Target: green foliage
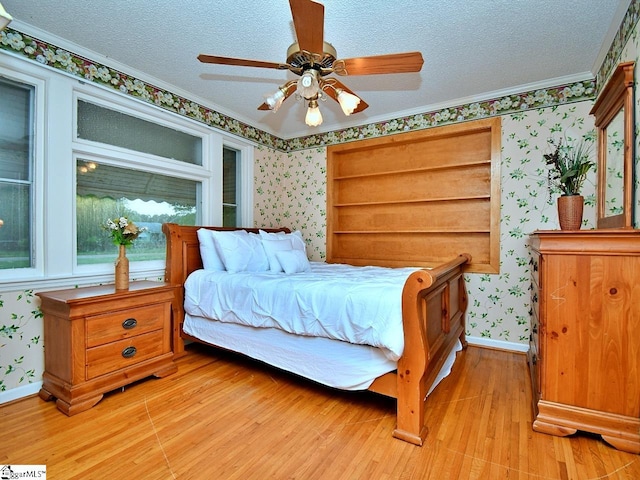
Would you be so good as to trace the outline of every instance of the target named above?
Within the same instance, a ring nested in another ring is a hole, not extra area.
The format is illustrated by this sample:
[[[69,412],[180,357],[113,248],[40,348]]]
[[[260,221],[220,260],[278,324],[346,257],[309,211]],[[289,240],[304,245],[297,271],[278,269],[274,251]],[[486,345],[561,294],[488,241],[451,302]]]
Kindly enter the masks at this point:
[[[592,158],[592,144],[590,140],[582,140],[576,145],[571,145],[561,139],[557,143],[553,140],[549,140],[550,145],[555,146],[555,152],[543,155],[546,163],[550,168],[548,172],[548,176],[549,186],[559,188],[563,195],[579,195],[586,179],[587,173],[596,165]]]
[[[172,204],[173,214],[146,214],[128,209],[126,199],[99,198],[91,195],[83,196],[77,195],[76,200],[76,207],[77,219],[76,223],[77,235],[78,263],[82,265],[104,263],[113,261],[114,250],[112,237],[103,227],[107,218],[121,217],[134,218],[137,224],[143,226],[157,225],[157,227],[140,236],[133,246],[128,247],[130,260],[135,261],[156,260],[164,258],[165,247],[164,236],[158,227],[165,222],[172,222],[187,225],[195,225],[196,212],[194,207]]]
[[[103,224],[103,228],[109,232],[113,245],[122,245],[126,247],[131,246],[133,242],[142,232],[146,231],[146,228],[140,228],[125,216],[121,216],[113,219],[107,219],[105,224]]]
[[[18,326],[14,324],[10,325],[0,325],[0,337],[5,337],[11,339],[13,338],[13,335],[17,334],[18,330]]]

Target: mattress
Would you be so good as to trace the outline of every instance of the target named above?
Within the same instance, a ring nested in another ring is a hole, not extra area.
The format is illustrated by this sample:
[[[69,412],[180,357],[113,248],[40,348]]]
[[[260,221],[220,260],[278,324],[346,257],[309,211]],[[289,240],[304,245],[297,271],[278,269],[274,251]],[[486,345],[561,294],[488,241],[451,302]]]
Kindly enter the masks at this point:
[[[209,344],[237,352],[279,368],[330,387],[347,390],[366,390],[376,378],[396,369],[398,363],[389,359],[385,353],[378,348],[366,345],[359,345],[323,337],[302,336],[289,333],[277,328],[263,328],[218,321],[186,314],[183,328],[184,332]],[[451,352],[428,393],[432,391],[439,382],[449,374],[456,358],[456,354],[463,347],[459,341]]]
[[[268,272],[244,272],[230,273],[225,271],[197,270],[190,274],[185,283],[185,312],[193,316],[263,328],[277,328],[289,333],[314,337],[322,337],[362,345],[377,347],[391,360],[396,361],[402,356],[404,341],[402,322],[402,292],[407,278],[416,268],[359,267],[342,264],[329,264],[321,262],[311,262],[311,271],[287,275]]]

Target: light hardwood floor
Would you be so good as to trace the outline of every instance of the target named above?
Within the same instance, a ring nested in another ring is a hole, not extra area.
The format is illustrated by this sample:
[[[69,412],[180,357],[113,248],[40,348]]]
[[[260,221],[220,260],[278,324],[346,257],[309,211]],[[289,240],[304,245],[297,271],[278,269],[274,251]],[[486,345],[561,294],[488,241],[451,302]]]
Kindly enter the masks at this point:
[[[615,450],[596,437],[583,434],[564,439],[531,431],[531,396],[525,355],[472,347],[459,354],[453,371],[428,398],[429,435],[422,448],[392,438],[395,401],[367,392],[343,392],[325,388],[230,353],[193,345],[188,356],[178,360],[179,372],[163,379],[148,379],[108,395],[91,410],[68,418],[55,408],[55,404],[33,397],[0,407],[0,464],[46,464],[48,479],[96,479],[119,478],[152,479],[484,479],[640,479],[640,456]]]

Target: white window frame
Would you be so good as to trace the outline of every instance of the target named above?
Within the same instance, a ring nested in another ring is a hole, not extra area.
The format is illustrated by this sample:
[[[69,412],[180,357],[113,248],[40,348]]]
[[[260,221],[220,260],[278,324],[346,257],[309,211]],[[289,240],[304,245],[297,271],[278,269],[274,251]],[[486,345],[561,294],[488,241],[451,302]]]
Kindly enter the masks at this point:
[[[129,168],[139,166],[166,175],[174,174],[180,177],[202,182],[199,224],[220,225],[222,220],[222,147],[227,146],[241,152],[241,190],[238,196],[241,226],[253,226],[253,181],[254,145],[248,142],[197,122],[104,87],[80,81],[76,78],[10,55],[0,54],[0,74],[9,79],[36,86],[36,102],[34,114],[36,124],[34,145],[35,155],[34,175],[33,236],[34,268],[0,270],[0,292],[28,289],[40,290],[103,283],[113,283],[113,266],[101,264],[92,268],[76,265],[76,233],[75,222],[76,160],[78,156]],[[202,166],[162,158],[77,138],[76,121],[78,98],[129,114],[155,123],[203,137]],[[136,278],[161,279],[164,274],[164,262],[133,262],[131,272]]]
[[[201,126],[190,124],[177,115],[158,113],[156,108],[144,104],[131,108],[126,99],[116,99],[106,93],[96,95],[88,86],[84,85],[74,89],[73,104],[73,138],[72,142],[73,154],[73,193],[74,230],[75,226],[77,171],[75,167],[79,158],[123,168],[139,169],[165,175],[172,175],[202,183],[198,210],[200,219],[209,215],[208,209],[213,204],[208,194],[212,189],[212,174],[207,170],[207,166],[214,165],[213,151],[209,147],[211,132]],[[87,102],[166,127],[181,131],[193,136],[200,137],[202,142],[202,166],[178,160],[174,160],[150,154],[80,138],[77,134],[77,106],[79,100]],[[73,257],[74,275],[111,275],[113,270],[112,265],[106,264],[77,265],[77,234],[73,239]],[[130,267],[130,275],[135,278],[148,277],[164,269],[164,261],[149,261],[145,262],[131,262]]]
[[[43,230],[44,220],[43,216],[44,190],[38,187],[44,183],[44,166],[43,158],[45,154],[45,139],[46,133],[45,124],[45,103],[46,79],[30,69],[22,70],[8,68],[0,63],[0,76],[15,82],[34,86],[33,133],[34,131],[33,146],[32,185],[31,199],[32,219],[30,247],[32,258],[32,266],[30,267],[0,270],[0,285],[8,281],[18,282],[24,279],[42,276],[44,271],[44,247]]]
[[[253,206],[254,164],[254,147],[243,143],[235,142],[231,139],[224,139],[223,146],[238,152],[238,156],[237,161],[239,164],[237,171],[239,178],[237,185],[240,191],[236,193],[237,211],[237,226],[242,227],[253,227]],[[223,220],[221,216],[220,222]]]

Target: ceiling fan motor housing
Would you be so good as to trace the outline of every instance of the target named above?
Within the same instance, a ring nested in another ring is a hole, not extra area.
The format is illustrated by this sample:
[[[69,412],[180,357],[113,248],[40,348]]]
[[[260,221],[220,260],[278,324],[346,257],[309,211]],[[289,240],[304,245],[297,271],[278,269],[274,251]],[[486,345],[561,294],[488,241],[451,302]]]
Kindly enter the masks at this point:
[[[322,75],[330,72],[333,64],[337,57],[337,53],[334,47],[329,42],[323,42],[323,50],[322,54],[301,50],[298,43],[294,43],[287,49],[287,63],[295,69],[301,69],[301,74],[305,71],[312,68],[316,70]]]

